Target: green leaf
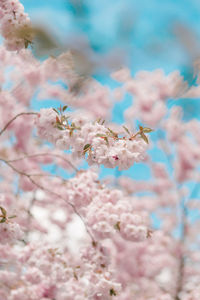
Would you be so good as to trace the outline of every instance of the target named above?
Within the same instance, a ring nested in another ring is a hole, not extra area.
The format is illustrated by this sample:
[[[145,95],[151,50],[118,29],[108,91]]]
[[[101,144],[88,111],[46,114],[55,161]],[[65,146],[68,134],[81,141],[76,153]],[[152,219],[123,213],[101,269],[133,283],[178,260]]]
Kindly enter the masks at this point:
[[[96,137],[103,137],[101,138],[108,137],[104,134],[98,133],[97,135],[96,133]]]
[[[0,205],[0,209],[3,217],[6,218],[7,214],[7,211],[1,206]]]
[[[68,107],[69,106],[65,105],[62,110],[63,110],[63,113]]]
[[[60,130],[64,130],[64,128],[59,125],[57,125],[56,128]]]
[[[130,132],[127,127],[123,126],[124,130],[130,135]]]
[[[149,143],[148,140],[147,136],[142,132],[141,131],[140,135],[143,140],[148,144]]]
[[[59,112],[54,108],[51,108],[56,112],[59,116]]]
[[[120,231],[120,222],[118,221],[114,226],[115,229],[119,231]]]
[[[110,296],[114,296],[112,295],[116,296],[117,294],[113,288],[111,288],[110,291]]]
[[[151,128],[144,127],[143,130],[144,133],[149,133],[153,131]]]
[[[96,134],[96,136],[102,138],[106,141],[107,145],[109,145],[108,138],[105,134]]]
[[[85,153],[91,148],[91,144],[86,144],[83,149],[84,154]]]
[[[118,134],[109,128],[107,128],[111,134],[115,137],[118,137]]]
[[[6,218],[3,217],[0,221],[0,223],[2,223],[6,222]]]
[[[12,215],[14,216],[9,216],[8,219],[16,218],[18,216],[16,215]]]
[[[77,281],[78,279],[78,277],[76,273],[75,272],[74,270],[74,277]]]

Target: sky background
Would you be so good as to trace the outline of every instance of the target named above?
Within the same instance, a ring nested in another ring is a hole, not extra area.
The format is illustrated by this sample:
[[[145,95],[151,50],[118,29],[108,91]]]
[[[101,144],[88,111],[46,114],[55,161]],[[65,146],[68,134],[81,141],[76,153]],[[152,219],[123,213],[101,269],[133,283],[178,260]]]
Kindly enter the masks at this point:
[[[31,19],[35,25],[44,26],[49,32],[54,34],[58,42],[67,47],[80,49],[87,46],[91,48],[97,57],[111,57],[117,65],[126,65],[130,67],[133,75],[140,70],[153,70],[159,68],[163,69],[167,73],[178,69],[190,85],[194,84],[193,73],[193,61],[200,57],[200,0],[194,0],[123,0],[41,0],[37,1],[33,0],[21,0],[26,12],[30,15]],[[189,119],[192,117],[199,117],[200,106],[197,101],[184,99],[181,103],[185,110],[185,119]],[[98,78],[102,83],[111,84],[108,79],[107,73],[98,72]],[[117,113],[120,119],[121,105]]]
[[[83,46],[88,45],[98,57],[107,56],[115,57],[115,61],[129,66],[133,75],[140,70],[153,70],[159,68],[163,69],[167,73],[178,69],[190,85],[194,84],[192,62],[200,56],[200,0],[194,0],[107,0],[41,0],[37,1],[33,0],[21,0],[26,12],[29,14],[32,21],[35,25],[44,26],[49,32],[54,34],[59,43],[71,47],[79,48]],[[175,103],[183,107],[185,120],[189,120],[193,117],[200,118],[200,108],[198,99],[190,100],[184,99]],[[151,176],[147,167],[143,164],[139,164],[122,173],[137,179],[147,179]],[[117,104],[113,116],[113,120],[123,124],[123,118],[122,111],[129,103],[127,99],[123,103]],[[154,149],[151,153],[152,157],[157,161],[164,161],[166,160],[162,152]],[[95,75],[104,84],[111,84],[109,80],[106,72]],[[102,175],[113,174],[118,177],[120,173],[116,171],[103,169]],[[44,105],[36,101],[33,105],[36,110]],[[55,102],[49,101],[44,106],[50,106],[55,104]]]
[[[55,0],[22,0],[25,10],[30,16],[35,23],[40,23],[47,24],[47,27],[66,43],[70,40],[82,37],[86,39],[94,51],[104,54],[114,50],[124,55],[133,72],[143,69],[148,69],[162,68],[167,72],[177,69],[184,73],[191,62],[191,55],[198,55],[200,48],[199,38],[200,38],[200,25],[199,21],[200,13],[200,4],[199,0],[135,0]],[[186,45],[183,40],[183,33],[189,33],[190,38],[195,40],[194,45]],[[188,51],[189,46],[192,48]]]

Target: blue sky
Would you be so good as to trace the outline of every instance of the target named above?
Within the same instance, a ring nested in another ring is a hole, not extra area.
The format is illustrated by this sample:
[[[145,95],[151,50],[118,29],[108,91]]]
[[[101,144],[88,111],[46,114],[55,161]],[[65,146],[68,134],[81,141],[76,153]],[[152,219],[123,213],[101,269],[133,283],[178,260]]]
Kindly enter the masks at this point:
[[[178,69],[184,75],[185,79],[191,81],[192,75],[191,61],[200,51],[200,21],[200,5],[199,0],[129,0],[55,0],[22,0],[26,12],[28,13],[35,24],[44,25],[58,37],[64,44],[76,37],[75,39],[85,38],[92,49],[100,55],[113,51],[121,53],[133,73],[139,70],[152,70],[158,68],[164,69],[166,73]],[[194,100],[193,102],[186,99],[181,103],[185,107],[186,119],[193,117],[191,116],[199,117],[198,111],[200,111],[199,104]],[[139,164],[124,173],[129,176],[146,179],[150,177],[149,171],[144,165]],[[128,104],[127,100],[117,105],[114,111],[113,119],[121,123],[123,120],[121,112]],[[159,151],[154,150],[151,155],[159,161],[165,161],[165,159]],[[194,43],[188,51],[188,45],[184,41],[185,34],[190,37]],[[118,172],[103,169],[103,174],[113,174],[118,175]],[[100,80],[104,83],[110,84],[107,77],[101,76]],[[55,101],[51,100],[51,102],[46,102],[45,106],[57,105]],[[35,102],[34,106],[36,109],[45,104]]]
[[[100,0],[42,0],[38,1],[32,0],[23,0],[24,8],[35,22],[46,23],[49,28],[65,40],[70,36],[74,35],[82,35],[86,36],[92,48],[97,52],[104,53],[116,49],[123,51],[128,55],[128,62],[133,70],[162,68],[168,72],[177,68],[186,73],[187,68],[190,63],[190,58],[184,46],[180,40],[177,28],[180,25],[183,30],[187,29],[198,40],[200,36],[199,15],[200,17],[200,5],[198,0],[166,0],[162,1],[158,0]],[[85,4],[75,7],[74,3],[81,3]]]

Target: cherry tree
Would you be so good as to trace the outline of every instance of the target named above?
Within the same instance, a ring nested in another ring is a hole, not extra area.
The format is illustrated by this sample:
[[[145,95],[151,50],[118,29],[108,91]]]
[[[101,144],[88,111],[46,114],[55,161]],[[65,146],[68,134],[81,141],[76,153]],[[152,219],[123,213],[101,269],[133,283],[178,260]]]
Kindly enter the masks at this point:
[[[0,166],[0,300],[80,300],[85,299],[98,300],[200,300],[200,281],[199,264],[200,260],[198,227],[199,223],[199,201],[195,198],[199,180],[198,168],[200,159],[199,142],[200,125],[197,119],[183,122],[181,106],[168,107],[169,99],[174,102],[179,98],[199,96],[199,86],[189,88],[178,71],[165,75],[161,69],[152,72],[140,71],[133,77],[126,67],[111,73],[112,80],[118,82],[118,87],[111,89],[89,76],[85,78],[77,69],[76,55],[70,50],[41,61],[34,57],[32,50],[37,33],[23,7],[18,0],[0,0],[0,17],[1,33],[5,41],[0,50],[1,75],[0,108]],[[131,98],[132,104],[124,113],[125,124],[119,125],[110,121],[113,106],[124,99],[126,94]],[[148,181],[136,180],[125,176],[124,171],[141,162],[152,173]],[[31,108],[34,97],[40,100],[55,98],[62,104],[58,107],[48,107],[35,112]],[[118,170],[120,175],[113,179],[99,179],[100,165],[108,168]],[[162,154],[164,158],[161,162],[155,159],[154,152]],[[83,161],[87,161],[89,167],[82,169]]]

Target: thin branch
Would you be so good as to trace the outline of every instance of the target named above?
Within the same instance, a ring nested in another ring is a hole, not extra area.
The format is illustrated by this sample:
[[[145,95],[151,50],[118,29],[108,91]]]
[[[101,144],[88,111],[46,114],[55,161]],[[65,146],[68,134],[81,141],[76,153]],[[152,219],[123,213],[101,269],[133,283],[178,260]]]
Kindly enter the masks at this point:
[[[18,159],[10,160],[7,162],[12,162],[17,161],[30,157],[30,158],[33,157],[42,156],[51,155],[55,157],[61,158],[62,159],[69,164],[72,168],[73,169],[77,172],[78,170],[69,160],[58,154],[44,153],[38,153],[40,154],[27,155],[23,157]],[[38,113],[34,112],[23,112],[18,114],[9,121],[0,132],[0,136],[4,133],[11,123],[17,119],[19,117],[23,115],[38,115]]]
[[[13,121],[14,121],[19,117],[23,115],[36,115],[39,113],[33,112],[23,112],[18,114],[9,121],[0,132],[0,134],[1,136]]]
[[[47,153],[42,153],[32,154],[30,155],[28,154],[20,158],[15,159],[6,161],[11,163],[14,162],[15,162],[28,158],[30,158],[42,156],[51,156],[56,157],[61,159],[70,165],[72,168],[73,169],[77,172],[78,172],[78,170],[69,160],[65,158],[61,155],[52,153],[49,153],[45,152]]]
[[[33,197],[31,201],[27,211],[28,215],[28,221],[29,227],[27,231],[26,232],[26,238],[28,241],[29,232],[30,234],[31,221],[33,217],[33,215],[31,211],[31,209],[32,209],[35,202],[36,200],[35,193],[34,191]]]
[[[6,164],[17,173],[22,176],[28,177],[30,181],[36,186],[40,189],[51,194],[52,196],[52,194],[61,199],[71,207],[76,215],[78,215],[81,220],[83,223],[86,230],[92,241],[92,244],[95,245],[97,244],[92,234],[87,227],[83,218],[79,213],[73,203],[70,202],[65,199],[59,194],[43,186],[35,181],[32,177],[33,176],[17,169],[9,162],[4,159],[1,159],[0,157],[0,161],[4,162]]]
[[[182,206],[181,213],[182,214],[181,217],[182,223],[181,221],[182,232],[181,239],[182,247],[184,250],[184,247],[186,242],[187,234],[186,236],[187,230],[187,223],[188,209],[186,204],[190,201],[189,200],[193,198],[198,191],[199,187],[199,182],[196,182],[188,198],[186,199],[182,199],[181,206]],[[179,274],[180,274],[178,283],[176,296],[176,300],[180,300],[179,296],[177,295],[181,292],[183,285],[185,263],[185,259],[184,255],[182,255],[179,268]]]
[[[175,299],[178,300],[179,300],[179,293],[181,292],[183,285],[184,276],[185,260],[185,253],[184,255],[185,249],[185,243],[187,235],[186,236],[187,218],[187,209],[184,198],[183,200],[182,198],[180,205],[181,217],[180,216],[181,222],[181,239],[180,237],[181,247],[182,251],[179,263],[178,281],[177,282],[176,295]]]
[[[185,246],[185,242],[187,237],[186,225],[187,227],[187,209],[186,202],[182,195],[180,195],[179,189],[180,187],[177,182],[176,179],[173,173],[173,179],[176,190],[181,199],[179,203],[180,215],[180,221],[181,231],[180,242],[183,250],[184,251]],[[185,257],[184,252],[183,252],[180,256],[179,261],[179,269],[177,281],[176,288],[175,300],[180,300],[179,295],[182,289],[183,285],[184,274],[185,262]],[[160,144],[165,155],[169,166],[173,172],[173,163],[169,149],[168,145],[165,139],[162,139],[160,135],[157,132],[157,135],[160,141]]]

